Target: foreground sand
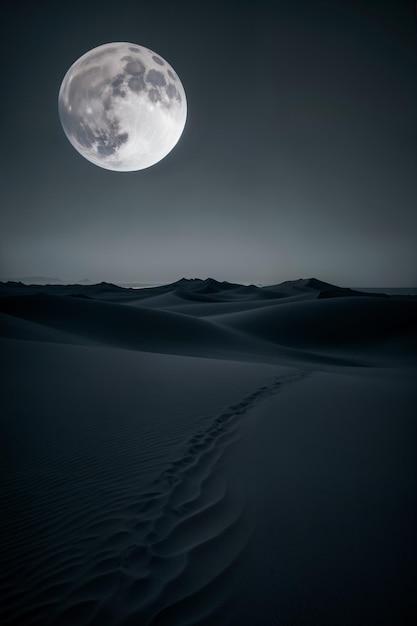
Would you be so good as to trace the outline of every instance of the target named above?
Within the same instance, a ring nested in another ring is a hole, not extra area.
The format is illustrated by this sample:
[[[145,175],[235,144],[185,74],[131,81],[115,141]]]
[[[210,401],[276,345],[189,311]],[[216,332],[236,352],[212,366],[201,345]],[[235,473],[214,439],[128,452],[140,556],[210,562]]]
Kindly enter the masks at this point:
[[[313,281],[297,281],[265,290],[210,281],[185,281],[155,290],[121,290],[111,286],[42,288],[7,284],[0,299],[3,398],[1,474],[2,506],[1,577],[1,624],[110,624],[317,625],[414,624],[416,568],[415,450],[416,418],[415,367],[416,299],[366,296]]]

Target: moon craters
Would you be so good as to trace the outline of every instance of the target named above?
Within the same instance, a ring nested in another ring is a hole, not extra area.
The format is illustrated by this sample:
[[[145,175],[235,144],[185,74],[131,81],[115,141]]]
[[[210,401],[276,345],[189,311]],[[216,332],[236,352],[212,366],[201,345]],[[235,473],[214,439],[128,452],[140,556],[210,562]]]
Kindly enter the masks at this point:
[[[149,90],[148,95],[149,98],[151,102],[155,103],[156,102],[161,101],[161,95],[157,89],[153,88]]]
[[[121,60],[126,61],[126,65],[124,67],[125,71],[129,74],[134,75],[139,75],[144,74],[146,69],[144,64],[138,59],[133,59],[129,56],[124,56]]]
[[[164,87],[166,84],[166,80],[164,75],[162,72],[152,69],[148,71],[146,78],[147,82],[148,82],[154,87]]]
[[[178,97],[178,92],[175,86],[171,83],[169,83],[166,89],[166,92],[169,98],[172,99]]]
[[[98,154],[102,156],[109,156],[114,155],[119,148],[121,144],[128,142],[128,133],[123,133],[119,134],[114,137],[102,130],[101,134],[96,135],[96,145]]]
[[[128,87],[134,92],[139,92],[145,89],[146,89],[145,81],[144,80],[142,75],[138,76],[134,75],[136,76],[131,76],[128,81]]]
[[[146,72],[146,65],[136,56],[127,55],[122,57],[124,73],[118,75],[112,83],[113,95],[125,98],[126,92],[121,88],[127,86],[133,93],[147,92],[148,99],[153,103],[164,102],[169,107],[169,102],[175,99],[181,103],[181,97],[176,87],[171,83],[167,81],[168,76],[176,82],[177,78],[172,70],[166,68],[165,72],[152,68]],[[161,58],[156,55],[152,55],[153,61],[159,65],[164,67],[165,63]],[[135,49],[129,48],[133,52]]]
[[[123,84],[124,80],[123,75],[119,74],[111,83],[113,95],[116,96],[125,97],[127,93],[120,88]]]

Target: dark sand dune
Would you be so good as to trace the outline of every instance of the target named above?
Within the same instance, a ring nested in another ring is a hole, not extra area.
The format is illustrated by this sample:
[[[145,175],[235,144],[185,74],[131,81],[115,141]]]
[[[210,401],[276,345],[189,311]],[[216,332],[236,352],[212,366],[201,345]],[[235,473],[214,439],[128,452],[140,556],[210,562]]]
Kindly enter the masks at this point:
[[[161,308],[201,317],[248,310],[265,306],[276,303],[285,303],[334,297],[361,295],[367,296],[368,294],[349,289],[341,288],[313,279],[286,282],[281,285],[260,288],[254,285],[245,286],[224,282],[220,282],[209,279],[202,281],[198,279],[181,279],[175,283],[150,289],[127,290],[124,294],[118,290],[113,292],[106,283],[91,297],[105,301],[130,304],[132,306],[141,306],[149,308]],[[46,293],[55,293],[65,295],[66,292],[48,287]],[[73,288],[73,295],[82,295],[75,292]]]
[[[0,337],[17,340],[38,341],[54,343],[61,343],[93,345],[97,343],[94,340],[83,337],[18,317],[0,313]]]
[[[2,343],[2,352],[9,365],[5,378],[16,417],[3,425],[3,441],[8,445],[2,457],[3,531],[8,538],[0,549],[3,572],[1,624],[53,623],[58,624],[149,624],[157,614],[170,615],[180,605],[192,604],[195,595],[206,600],[220,584],[221,589],[214,605],[230,592],[230,582],[225,587],[222,575],[229,577],[251,533],[251,524],[245,513],[244,498],[220,471],[222,459],[239,436],[239,423],[252,407],[277,389],[276,374],[291,380],[294,376],[288,369],[231,362],[141,353],[130,351],[17,341]],[[15,395],[22,387],[26,393]]]
[[[416,338],[417,332],[416,297],[369,297],[310,278],[265,288],[198,279],[183,280],[153,289],[126,290],[110,285],[0,286],[0,345],[3,367],[0,474],[2,532],[0,543],[0,623],[9,626],[248,626],[259,625],[340,626],[415,624],[415,574],[417,563],[415,493]]]
[[[275,313],[262,315],[259,321],[255,315],[253,324],[242,324],[233,317],[212,316],[205,319],[168,310],[125,306],[85,298],[41,294],[26,296],[13,296],[0,298],[0,312],[10,317],[21,318],[46,328],[63,333],[64,343],[94,343],[121,348],[154,352],[200,356],[208,356],[212,358],[254,360],[258,362],[295,363],[303,360],[313,363],[348,365],[368,364],[367,360],[339,354],[326,355],[326,351],[321,350],[322,345],[309,345],[308,341],[292,345],[286,341],[278,342],[275,337],[263,333],[264,322],[268,319],[273,322]],[[29,338],[21,325],[13,331],[16,338]],[[43,340],[48,341],[47,334],[42,331]]]
[[[148,297],[136,299],[128,302],[129,305],[150,308],[168,308],[185,305],[183,299],[179,296],[177,291],[169,292]]]
[[[18,339],[30,339],[29,322],[34,332],[33,338],[41,341],[57,340],[60,334],[64,343],[98,344],[128,349],[162,353],[201,356],[224,359],[253,360],[260,362],[276,362],[285,356],[285,351],[269,342],[200,318],[169,311],[148,308],[124,306],[85,298],[41,294],[26,296],[15,296],[0,298],[0,310],[6,323],[2,329],[0,324],[0,334],[6,337],[11,336]],[[299,359],[298,352],[287,351],[290,359]]]
[[[207,303],[212,304],[216,303],[233,302],[236,300],[241,300],[247,302],[253,299],[267,301],[268,295],[262,292],[256,287],[250,288],[240,287],[226,283],[227,287],[222,283],[216,283],[216,286],[205,281],[196,285],[193,281],[191,285],[186,284],[185,286],[180,282],[171,285],[172,289],[161,292],[160,288],[157,289],[155,295],[149,295],[149,290],[137,294],[137,299],[126,301],[133,306],[142,306],[156,308],[161,308],[186,306],[189,302],[196,303]],[[274,298],[280,297],[273,293]],[[247,293],[241,289],[245,290],[248,289]]]
[[[250,310],[266,307],[277,303],[277,299],[269,300],[263,300],[258,299],[246,301],[239,300],[233,301],[203,302],[198,301],[183,303],[172,303],[168,306],[161,307],[167,310],[174,311],[185,314],[200,317],[206,317]],[[139,302],[139,306],[147,306],[148,300]]]
[[[32,330],[34,340],[55,341],[61,334],[61,343],[97,343],[130,349],[226,358],[233,354],[235,358],[278,359],[308,359],[324,362],[326,353],[334,363],[356,356],[363,362],[364,354],[379,357],[382,347],[387,356],[390,348],[395,358],[415,356],[417,306],[415,298],[365,295],[313,279],[286,282],[267,289],[211,280],[182,279],[175,283],[154,289],[126,290],[106,283],[90,286],[65,286],[59,285],[45,286],[41,293],[33,293],[34,287],[11,283],[2,286],[0,304],[3,320],[0,330],[3,336],[30,340]],[[16,319],[36,324],[29,327]]]
[[[241,351],[241,343],[227,330],[199,319],[175,313],[149,309],[120,306],[116,304],[100,302],[89,299],[47,295],[18,296],[0,299],[0,311],[10,316],[20,318],[62,331],[75,334],[108,345],[136,349],[165,352],[177,351],[191,353],[223,349]]]
[[[396,345],[401,355],[415,356],[417,347],[417,301],[397,301],[388,299],[353,297],[347,297],[282,304],[255,310],[217,316],[213,319],[227,326],[247,332],[263,339],[282,345],[296,348],[326,350],[346,350],[351,353],[356,351],[378,349],[380,345]]]

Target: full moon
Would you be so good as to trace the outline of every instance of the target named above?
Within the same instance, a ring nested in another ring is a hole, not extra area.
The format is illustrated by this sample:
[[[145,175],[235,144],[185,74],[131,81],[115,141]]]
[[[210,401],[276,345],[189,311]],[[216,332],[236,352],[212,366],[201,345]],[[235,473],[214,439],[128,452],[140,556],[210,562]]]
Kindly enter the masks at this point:
[[[60,119],[66,136],[77,151],[89,161],[102,168],[117,171],[134,171],[148,168],[161,160],[175,147],[181,136],[186,122],[187,106],[184,88],[178,76],[170,64],[159,55],[143,46],[122,42],[115,42],[96,47],[79,58],[69,69],[62,82],[58,99]]]

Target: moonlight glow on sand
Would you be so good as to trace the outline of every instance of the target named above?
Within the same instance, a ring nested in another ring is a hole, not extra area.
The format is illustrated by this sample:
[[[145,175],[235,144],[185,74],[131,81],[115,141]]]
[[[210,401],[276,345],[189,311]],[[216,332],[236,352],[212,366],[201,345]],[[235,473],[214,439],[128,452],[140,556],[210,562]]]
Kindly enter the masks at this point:
[[[187,108],[185,92],[180,79],[170,64],[158,55],[145,47],[134,44],[117,42],[102,45],[91,50],[82,56],[70,67],[63,80],[59,94],[59,114],[64,131],[74,148],[89,161],[103,168],[116,171],[132,171],[144,169],[157,163],[173,149],[181,137],[186,122]]]

